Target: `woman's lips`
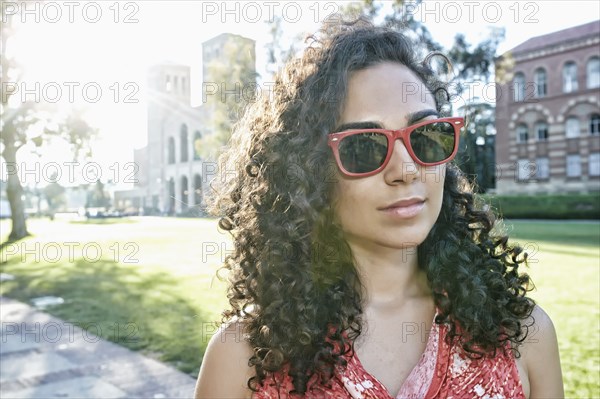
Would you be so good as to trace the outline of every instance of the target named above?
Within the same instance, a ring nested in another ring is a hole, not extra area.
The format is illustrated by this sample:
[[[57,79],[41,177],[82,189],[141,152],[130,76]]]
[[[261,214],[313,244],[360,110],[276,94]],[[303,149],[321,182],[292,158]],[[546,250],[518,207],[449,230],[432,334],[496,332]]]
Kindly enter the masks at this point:
[[[412,218],[416,216],[421,212],[424,207],[425,200],[420,200],[416,201],[412,201],[400,202],[401,205],[394,205],[380,210],[391,217],[402,219],[407,219]]]

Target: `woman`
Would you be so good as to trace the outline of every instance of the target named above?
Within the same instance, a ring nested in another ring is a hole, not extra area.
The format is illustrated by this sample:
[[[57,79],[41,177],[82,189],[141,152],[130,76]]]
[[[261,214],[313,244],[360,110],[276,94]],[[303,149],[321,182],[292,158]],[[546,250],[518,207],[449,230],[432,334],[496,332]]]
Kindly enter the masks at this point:
[[[301,59],[291,62],[277,78],[273,98],[255,103],[235,129],[229,152],[221,159],[228,172],[212,211],[224,216],[219,225],[233,234],[236,252],[225,261],[230,274],[229,298],[232,309],[224,313],[225,326],[211,339],[203,360],[196,391],[196,398],[556,398],[564,396],[555,330],[546,313],[525,295],[531,280],[517,271],[524,258],[520,249],[507,247],[506,237],[493,235],[494,216],[476,204],[472,191],[457,167],[450,162],[456,153],[462,118],[444,118],[448,94],[427,63],[417,62],[413,45],[401,33],[357,24],[335,28],[305,51]]]

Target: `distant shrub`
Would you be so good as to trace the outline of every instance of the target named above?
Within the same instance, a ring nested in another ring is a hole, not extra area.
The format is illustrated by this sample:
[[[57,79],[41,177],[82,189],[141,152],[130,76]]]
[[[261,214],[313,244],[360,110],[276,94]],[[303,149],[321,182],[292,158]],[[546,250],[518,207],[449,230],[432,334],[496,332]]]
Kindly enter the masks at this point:
[[[482,198],[504,218],[541,219],[600,219],[600,194],[574,194],[552,195],[481,195]]]

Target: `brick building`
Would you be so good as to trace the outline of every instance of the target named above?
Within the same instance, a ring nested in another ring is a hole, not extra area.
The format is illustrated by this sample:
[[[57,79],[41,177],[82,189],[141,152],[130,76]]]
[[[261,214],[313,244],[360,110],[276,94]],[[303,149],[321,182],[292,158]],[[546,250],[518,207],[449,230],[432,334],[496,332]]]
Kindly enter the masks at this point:
[[[496,131],[496,177],[498,194],[586,193],[600,192],[600,20],[590,23],[532,38],[499,57],[496,61]]]

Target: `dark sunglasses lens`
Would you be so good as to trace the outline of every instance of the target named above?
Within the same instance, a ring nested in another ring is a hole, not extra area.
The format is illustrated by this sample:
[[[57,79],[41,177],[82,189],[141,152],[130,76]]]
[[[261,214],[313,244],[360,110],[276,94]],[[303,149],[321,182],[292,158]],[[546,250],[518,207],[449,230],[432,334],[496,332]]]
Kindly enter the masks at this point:
[[[410,143],[414,153],[422,162],[429,163],[440,162],[449,158],[453,151],[455,144],[455,139],[454,126],[448,122],[434,122],[420,127],[414,130],[410,135]]]
[[[388,147],[387,138],[384,134],[378,133],[361,133],[349,136],[342,139],[338,146],[339,156],[342,164],[347,171],[351,173],[366,173],[374,171],[383,164],[386,156]]]

